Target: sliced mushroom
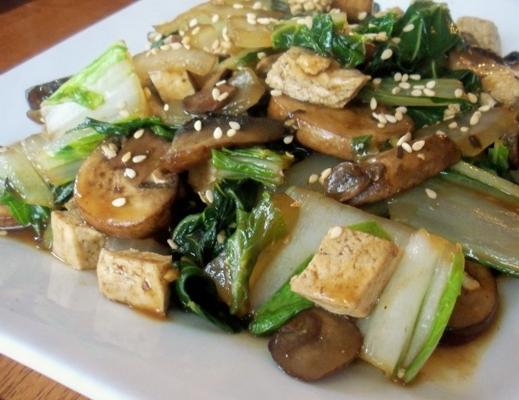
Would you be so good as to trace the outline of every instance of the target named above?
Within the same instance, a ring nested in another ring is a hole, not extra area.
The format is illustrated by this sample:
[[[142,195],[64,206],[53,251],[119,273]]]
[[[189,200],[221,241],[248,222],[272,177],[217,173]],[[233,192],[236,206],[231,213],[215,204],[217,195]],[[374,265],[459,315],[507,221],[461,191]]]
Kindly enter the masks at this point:
[[[69,78],[60,78],[52,81],[37,85],[31,87],[26,90],[26,99],[28,103],[31,110],[38,110],[45,99],[49,97],[63,85]]]
[[[331,196],[343,202],[347,202],[353,205],[360,205],[372,203],[391,197],[400,192],[415,186],[425,180],[436,175],[449,166],[457,162],[461,157],[459,150],[452,140],[443,135],[432,135],[427,138],[415,141],[405,147],[411,150],[410,154],[401,147],[393,148],[356,165],[349,162],[342,163],[332,169],[332,173],[325,182],[326,191]],[[412,151],[413,146],[420,150]]]
[[[283,137],[284,127],[282,123],[266,118],[255,118],[246,116],[232,117],[227,115],[203,121],[196,121],[187,125],[177,133],[169,150],[162,159],[161,167],[173,172],[178,172],[186,170],[210,158],[211,150],[226,147],[236,147],[247,146],[275,141]],[[231,130],[236,124],[240,126],[240,130]],[[200,125],[200,131],[194,129]]]
[[[449,58],[449,67],[454,70],[463,69],[468,69],[474,72],[481,77],[482,86],[484,91],[489,93],[498,101],[508,106],[517,106],[519,102],[519,77],[514,70],[504,63],[503,59],[490,51],[478,48],[470,48],[464,51],[455,51],[450,53]]]
[[[178,182],[176,174],[168,174],[162,182],[154,182],[151,177],[156,176],[161,157],[167,152],[169,143],[150,133],[146,132],[142,137],[129,139],[118,152],[117,156],[112,158],[104,146],[110,146],[104,143],[84,162],[77,176],[74,199],[83,218],[91,225],[100,231],[109,235],[122,238],[146,238],[167,225],[170,218],[170,207],[176,196]]]
[[[274,360],[287,374],[305,381],[316,381],[344,368],[357,358],[362,345],[362,336],[355,324],[345,317],[332,314],[319,308],[314,308],[301,313],[286,324],[269,340],[269,349]]]
[[[367,107],[350,107],[343,109],[335,109],[301,102],[286,96],[271,97],[268,113],[271,118],[282,120],[292,119],[296,121],[297,133],[297,139],[304,145],[321,153],[347,160],[353,160],[359,156],[354,150],[353,145],[355,137],[371,136],[371,150],[376,151],[391,139],[401,136],[412,130],[414,126],[412,120],[406,116],[395,124],[388,124],[381,128],[377,127],[378,121],[373,118],[371,110]]]
[[[21,229],[25,226],[21,226],[12,215],[7,207],[0,205],[0,230],[6,230]]]
[[[346,13],[349,22],[356,23],[363,19],[363,13],[370,16],[373,10],[374,2],[373,0],[334,0],[332,4],[332,8],[336,8]]]
[[[498,294],[496,280],[489,269],[481,265],[467,261],[465,267],[465,273],[477,284],[469,286],[465,285],[460,296],[459,296],[445,332],[442,339],[443,343],[455,345],[465,343],[477,337],[491,327],[496,318],[498,307]]]
[[[237,90],[234,86],[227,84],[221,84],[223,85],[205,88],[188,97],[183,100],[183,104],[186,111],[195,114],[204,114],[218,111],[231,101]]]

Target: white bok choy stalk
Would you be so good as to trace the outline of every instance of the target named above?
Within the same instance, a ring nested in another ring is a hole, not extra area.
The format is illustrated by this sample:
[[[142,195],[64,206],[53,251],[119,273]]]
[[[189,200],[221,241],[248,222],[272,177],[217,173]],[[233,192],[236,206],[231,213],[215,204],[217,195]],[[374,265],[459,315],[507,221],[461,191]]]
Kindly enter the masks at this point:
[[[360,357],[383,371],[391,378],[409,382],[416,376],[438,344],[452,313],[456,299],[461,291],[464,267],[464,260],[461,248],[439,237],[430,234],[422,229],[412,235],[405,249],[403,257],[398,267],[382,294],[375,308],[367,319],[359,321],[359,326],[364,336],[364,342]]]
[[[42,103],[41,111],[44,119],[47,133],[54,137],[58,137],[73,129],[81,123],[88,117],[107,122],[113,122],[145,116],[148,112],[147,102],[139,79],[135,71],[132,59],[124,42],[117,42],[106,50],[102,55],[66,82],[51,96]]]

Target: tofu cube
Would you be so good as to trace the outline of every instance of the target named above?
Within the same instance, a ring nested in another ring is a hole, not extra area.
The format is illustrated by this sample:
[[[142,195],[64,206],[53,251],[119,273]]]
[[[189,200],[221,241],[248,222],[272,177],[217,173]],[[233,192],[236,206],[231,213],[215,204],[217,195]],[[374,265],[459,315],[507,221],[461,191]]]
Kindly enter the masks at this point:
[[[162,70],[160,71],[151,71],[149,74],[151,80],[158,92],[162,100],[166,103],[174,102],[176,100],[181,100],[188,96],[195,94],[196,90],[187,71],[185,70]]]
[[[171,257],[148,252],[134,250],[114,251],[103,249],[100,255],[97,270],[98,283],[100,292],[109,299],[115,301],[126,304],[134,308],[162,316],[166,316],[170,292],[169,285],[178,278],[178,270],[172,267]]]
[[[105,235],[99,232],[85,223],[77,212],[73,211],[53,211],[51,214],[51,225],[53,233],[52,253],[66,264],[71,266],[75,269],[82,270],[95,269],[97,265],[98,259],[105,242]]]
[[[492,21],[474,17],[462,17],[457,20],[456,24],[461,33],[465,35],[470,44],[493,52],[498,55],[501,55],[501,41],[497,26]]]
[[[323,239],[317,252],[306,269],[300,275],[292,277],[290,284],[293,291],[310,300],[325,309],[336,314],[347,315],[358,318],[363,318],[369,315],[380,294],[392,275],[400,257],[400,250],[394,243],[363,232],[356,231],[343,227],[333,227]]]

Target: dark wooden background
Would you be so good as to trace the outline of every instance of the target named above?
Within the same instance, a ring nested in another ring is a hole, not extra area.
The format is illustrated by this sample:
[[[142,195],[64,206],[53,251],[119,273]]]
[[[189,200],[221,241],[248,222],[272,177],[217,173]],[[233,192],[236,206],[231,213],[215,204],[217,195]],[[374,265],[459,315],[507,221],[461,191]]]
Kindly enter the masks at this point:
[[[134,0],[0,0],[0,73],[4,72],[25,60],[103,18],[132,3]],[[76,393],[29,369],[5,357],[0,354],[0,400],[75,400],[84,398]]]

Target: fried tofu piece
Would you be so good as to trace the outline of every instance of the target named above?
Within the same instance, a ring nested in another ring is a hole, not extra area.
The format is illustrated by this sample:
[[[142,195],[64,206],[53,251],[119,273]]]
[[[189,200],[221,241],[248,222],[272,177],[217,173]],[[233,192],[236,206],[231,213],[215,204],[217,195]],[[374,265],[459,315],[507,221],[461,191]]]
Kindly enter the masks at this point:
[[[491,21],[479,18],[466,16],[458,19],[456,23],[461,33],[465,35],[468,39],[470,44],[493,52],[498,55],[501,55],[501,41],[497,26]]]
[[[71,266],[75,269],[82,270],[95,269],[97,265],[98,259],[105,242],[105,235],[85,223],[82,219],[77,211],[53,211],[51,214],[51,223],[53,235],[52,253],[66,264]]]
[[[292,277],[290,284],[293,291],[310,300],[325,309],[333,313],[359,318],[363,318],[369,315],[380,294],[392,275],[401,256],[398,246],[390,241],[376,237],[372,235],[342,227],[333,227],[324,237],[317,252],[306,269],[300,275]]]
[[[293,47],[279,57],[270,70],[267,75],[266,83],[273,89],[278,90],[296,100],[327,106],[333,108],[341,108],[354,98],[370,78],[355,69],[343,68],[329,58],[323,57],[304,49]]]
[[[160,71],[151,71],[149,74],[151,80],[158,92],[163,102],[168,103],[177,100],[181,100],[196,93],[196,90],[189,74],[186,70],[179,70],[181,71],[173,70],[170,71],[166,70],[162,70]]]
[[[149,252],[144,252],[135,250],[113,251],[103,249],[100,254],[97,271],[99,290],[104,296],[111,300],[126,304],[137,309],[156,314],[160,316],[165,316],[168,308],[170,291],[170,283],[176,280],[179,274],[177,269],[172,267],[171,257]]]

